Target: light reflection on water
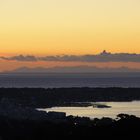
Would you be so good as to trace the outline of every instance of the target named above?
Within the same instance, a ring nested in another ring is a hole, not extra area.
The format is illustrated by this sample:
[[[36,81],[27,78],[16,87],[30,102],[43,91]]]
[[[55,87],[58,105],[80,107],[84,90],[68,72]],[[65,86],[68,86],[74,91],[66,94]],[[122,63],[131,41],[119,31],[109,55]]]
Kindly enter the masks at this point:
[[[100,103],[105,104],[112,107],[110,108],[93,108],[92,106],[90,107],[56,107],[45,109],[41,109],[46,111],[48,112],[49,111],[63,112],[66,112],[67,115],[79,116],[83,116],[93,118],[98,118],[107,117],[116,118],[116,115],[122,113],[133,115],[137,115],[135,116],[140,117],[140,101],[135,101],[133,102],[102,102]]]

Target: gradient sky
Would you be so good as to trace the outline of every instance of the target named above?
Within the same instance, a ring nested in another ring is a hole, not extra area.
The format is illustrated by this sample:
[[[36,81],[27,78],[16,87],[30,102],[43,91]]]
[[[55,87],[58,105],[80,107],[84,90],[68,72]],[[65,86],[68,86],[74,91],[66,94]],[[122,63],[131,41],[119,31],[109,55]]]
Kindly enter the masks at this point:
[[[85,54],[95,54],[100,52],[105,49],[111,52],[119,52],[140,53],[140,0],[0,0],[0,55],[5,56],[22,54],[39,55],[45,55],[68,54],[74,54],[78,55]]]

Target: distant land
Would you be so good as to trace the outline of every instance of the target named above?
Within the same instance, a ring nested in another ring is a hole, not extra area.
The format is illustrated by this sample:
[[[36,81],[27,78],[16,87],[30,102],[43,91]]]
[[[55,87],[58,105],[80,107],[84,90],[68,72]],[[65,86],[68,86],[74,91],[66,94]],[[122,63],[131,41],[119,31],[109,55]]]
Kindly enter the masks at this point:
[[[106,68],[101,68],[93,66],[89,66],[83,65],[83,66],[67,67],[55,67],[51,68],[39,67],[32,68],[26,67],[22,67],[15,69],[11,71],[5,71],[1,73],[105,73],[120,72],[138,72],[139,74],[140,70],[140,69],[129,68],[125,67],[113,68],[104,67]]]
[[[140,54],[132,53],[112,53],[108,52],[105,50],[100,53],[98,54],[93,54],[77,55],[60,55],[52,56],[54,55],[49,56],[45,56],[39,57],[32,55],[24,55],[22,54],[14,56],[9,57],[1,56],[0,55],[0,60],[15,61],[25,62],[29,62],[46,61],[50,61],[67,62],[75,62],[73,61],[82,62],[140,62]]]

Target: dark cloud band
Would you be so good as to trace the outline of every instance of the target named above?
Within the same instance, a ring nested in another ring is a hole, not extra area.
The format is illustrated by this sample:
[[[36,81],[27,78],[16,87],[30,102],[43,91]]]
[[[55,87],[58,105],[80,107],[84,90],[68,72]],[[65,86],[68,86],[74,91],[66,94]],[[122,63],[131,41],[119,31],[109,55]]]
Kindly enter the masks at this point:
[[[44,61],[63,61],[67,62],[69,61],[90,62],[140,62],[140,54],[121,53],[114,53],[114,54],[106,52],[107,51],[103,51],[102,53],[95,55],[84,55],[80,56],[72,55],[68,55],[58,56],[60,55],[55,56],[51,56],[39,57],[28,55],[27,56],[21,55],[10,57],[0,57],[0,59],[11,61],[25,61],[29,62]]]

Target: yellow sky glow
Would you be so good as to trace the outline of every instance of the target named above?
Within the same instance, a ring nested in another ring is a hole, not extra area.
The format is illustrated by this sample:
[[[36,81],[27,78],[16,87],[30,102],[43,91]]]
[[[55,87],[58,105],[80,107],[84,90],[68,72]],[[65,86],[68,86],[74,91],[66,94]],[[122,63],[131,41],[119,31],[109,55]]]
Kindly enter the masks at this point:
[[[105,49],[112,52],[133,52],[140,53],[140,1],[138,0],[19,0],[5,0],[0,2],[0,20],[1,18],[0,27],[0,54],[37,54],[42,55],[49,54],[78,54],[97,53]]]
[[[76,55],[89,54],[93,54],[100,53],[103,49],[113,53],[117,52],[140,53],[140,0],[0,0],[0,56],[9,56],[22,54],[37,55],[49,55],[72,54]],[[7,62],[8,64],[13,62]],[[13,64],[14,67],[16,64]]]

